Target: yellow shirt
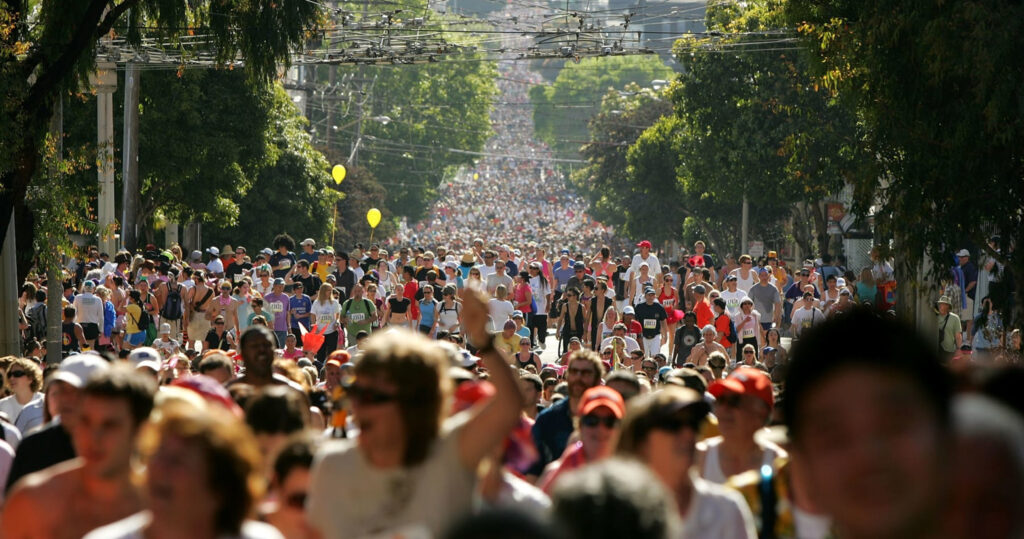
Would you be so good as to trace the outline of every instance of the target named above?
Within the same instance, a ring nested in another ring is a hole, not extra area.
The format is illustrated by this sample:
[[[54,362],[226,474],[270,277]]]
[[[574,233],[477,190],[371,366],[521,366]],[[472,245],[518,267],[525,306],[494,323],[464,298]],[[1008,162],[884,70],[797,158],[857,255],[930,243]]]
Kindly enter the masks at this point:
[[[131,302],[125,309],[126,313],[125,318],[125,326],[127,334],[137,333],[141,331],[138,326],[138,322],[141,316],[142,311],[140,306]]]

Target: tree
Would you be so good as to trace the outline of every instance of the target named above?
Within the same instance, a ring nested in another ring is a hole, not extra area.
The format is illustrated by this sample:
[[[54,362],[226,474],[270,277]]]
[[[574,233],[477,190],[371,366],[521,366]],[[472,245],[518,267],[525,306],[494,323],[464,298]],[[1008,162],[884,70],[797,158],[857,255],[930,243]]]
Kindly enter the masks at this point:
[[[320,244],[330,243],[333,205],[340,197],[329,174],[330,166],[326,158],[311,146],[311,137],[307,131],[308,121],[300,115],[290,98],[278,84],[269,88],[272,105],[264,129],[268,131],[269,153],[265,162],[243,170],[243,175],[254,178],[253,184],[237,202],[237,220],[227,221],[221,218],[220,223],[231,222],[230,226],[216,226],[204,229],[204,235],[212,245],[244,241],[250,248],[269,246],[276,235],[285,232],[304,237],[312,237]]]
[[[529,94],[533,108],[533,117],[536,135],[549,145],[556,157],[574,159],[580,158],[580,147],[589,141],[587,122],[599,111],[603,97],[609,89],[622,90],[630,83],[648,87],[653,80],[669,80],[674,73],[656,56],[619,56],[583,59],[578,62],[567,62],[552,85],[538,85],[531,88]]]
[[[279,63],[287,63],[291,48],[301,45],[307,31],[315,26],[322,17],[321,4],[304,1],[253,0],[203,1],[183,3],[160,0],[75,0],[45,0],[38,3],[25,0],[5,0],[0,5],[0,103],[0,221],[0,243],[5,238],[12,214],[31,215],[25,196],[33,182],[44,181],[38,173],[46,132],[59,98],[84,83],[86,76],[94,67],[97,41],[114,31],[138,43],[141,28],[149,27],[170,42],[188,33],[212,36],[217,60],[222,62],[240,55],[245,58],[247,75],[254,80],[269,80],[276,75]],[[30,266],[34,230],[32,226],[18,226],[17,231],[18,269],[19,279],[24,277]]]
[[[1019,253],[1024,205],[1024,107],[1019,91],[1024,84],[1024,71],[1020,67],[1020,36],[1024,30],[1024,6],[1018,2],[968,0],[950,3],[925,3],[908,0],[790,0],[785,8],[789,22],[798,27],[829,90],[856,109],[866,125],[863,150],[873,157],[853,179],[859,211],[866,216],[872,207],[879,237],[890,240],[903,280],[911,279],[923,258],[932,259],[936,273],[949,267],[952,253],[966,244],[978,247],[1013,270],[1019,299],[1024,291],[1024,259]],[[988,239],[999,233],[1002,238],[996,249],[988,248]]]

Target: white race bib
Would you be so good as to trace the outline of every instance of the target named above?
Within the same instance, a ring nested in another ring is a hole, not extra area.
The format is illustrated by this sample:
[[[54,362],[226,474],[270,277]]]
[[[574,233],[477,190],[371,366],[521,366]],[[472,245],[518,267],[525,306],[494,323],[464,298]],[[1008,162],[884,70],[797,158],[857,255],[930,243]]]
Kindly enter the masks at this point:
[[[271,302],[266,306],[269,311],[275,314],[280,313],[284,310],[283,307],[283,303],[279,302]]]
[[[350,320],[354,323],[358,323],[361,322],[365,319],[366,315],[363,313],[351,313],[350,318],[349,316]]]
[[[656,329],[657,325],[657,320],[655,319],[645,319],[643,323],[643,327],[646,329]]]
[[[322,326],[333,323],[334,318],[332,314],[321,314],[317,316],[318,325]]]

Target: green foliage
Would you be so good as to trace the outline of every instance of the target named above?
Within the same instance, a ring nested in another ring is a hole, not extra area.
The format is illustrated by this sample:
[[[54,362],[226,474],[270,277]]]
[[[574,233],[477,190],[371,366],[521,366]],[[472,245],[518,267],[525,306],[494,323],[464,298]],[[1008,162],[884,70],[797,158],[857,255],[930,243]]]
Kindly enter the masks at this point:
[[[338,70],[337,80],[349,74],[361,79],[363,91],[373,90],[367,96],[355,95],[354,100],[366,100],[361,112],[356,104],[328,106],[341,112],[332,112],[331,124],[344,127],[331,135],[331,153],[343,164],[348,157],[361,122],[361,137],[356,164],[367,169],[370,179],[385,188],[386,195],[380,208],[415,220],[422,216],[442,180],[459,166],[472,163],[478,156],[448,150],[481,151],[491,134],[489,113],[492,99],[497,93],[495,82],[496,70],[493,63],[482,61],[473,53],[463,61],[396,67],[329,67]],[[313,108],[309,115],[314,125],[327,121],[324,109]],[[388,117],[386,125],[372,118]],[[347,192],[347,179],[341,188]],[[324,141],[326,137],[320,134],[317,139]],[[322,80],[328,73],[320,73]]]
[[[393,236],[397,228],[395,222],[395,213],[385,205],[387,190],[376,180],[368,169],[361,167],[352,167],[349,171],[342,185],[346,196],[337,206],[338,228],[335,243],[335,249],[349,249],[359,241],[367,245],[372,231],[366,219],[367,211],[371,208],[378,208],[382,214],[381,222],[373,233],[374,242]]]
[[[247,168],[242,175],[254,177],[253,184],[238,201],[237,221],[233,226],[204,228],[204,236],[210,244],[235,243],[241,242],[251,249],[270,245],[275,235],[286,232],[298,237],[313,237],[319,245],[328,243],[331,228],[333,203],[342,196],[332,188],[334,184],[329,172],[329,164],[325,157],[312,147],[306,119],[301,116],[289,97],[280,86],[273,86],[270,93],[272,104],[265,128],[270,150],[266,162]]]
[[[875,225],[883,239],[893,238],[897,261],[912,269],[926,255],[933,259],[939,272],[950,265],[952,251],[969,242],[984,247],[990,234],[1002,233],[1001,260],[1024,276],[1024,258],[1009,256],[1012,237],[1019,240],[1024,214],[1024,109],[1020,88],[1024,87],[1024,71],[1020,67],[1020,37],[1024,31],[1024,7],[1018,2],[967,0],[959,2],[918,2],[911,0],[789,0],[786,14],[791,25],[798,27],[828,88],[856,109],[867,127],[862,150],[874,158],[853,178],[859,211],[875,210]]]
[[[578,62],[567,62],[552,85],[546,86],[539,85],[531,88],[529,94],[533,107],[533,116],[536,135],[550,146],[556,157],[579,159],[581,146],[589,141],[587,123],[600,109],[602,98],[611,89],[622,90],[630,83],[648,87],[653,80],[669,80],[673,74],[672,70],[663,64],[657,56],[622,56],[618,57],[585,58]]]

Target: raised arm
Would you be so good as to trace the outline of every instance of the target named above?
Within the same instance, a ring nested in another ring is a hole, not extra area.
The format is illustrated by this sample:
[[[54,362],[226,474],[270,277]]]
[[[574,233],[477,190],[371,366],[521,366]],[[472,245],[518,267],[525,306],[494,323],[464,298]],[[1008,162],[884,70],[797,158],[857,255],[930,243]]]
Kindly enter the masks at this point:
[[[489,379],[496,389],[496,395],[472,409],[472,416],[462,428],[458,442],[460,462],[468,469],[475,470],[481,459],[490,453],[508,434],[516,425],[519,417],[522,400],[518,384],[511,371],[508,360],[503,352],[493,346],[493,337],[486,329],[488,314],[486,298],[478,291],[467,290],[463,308],[463,319],[467,335],[474,344],[480,347],[479,353],[490,375]]]

